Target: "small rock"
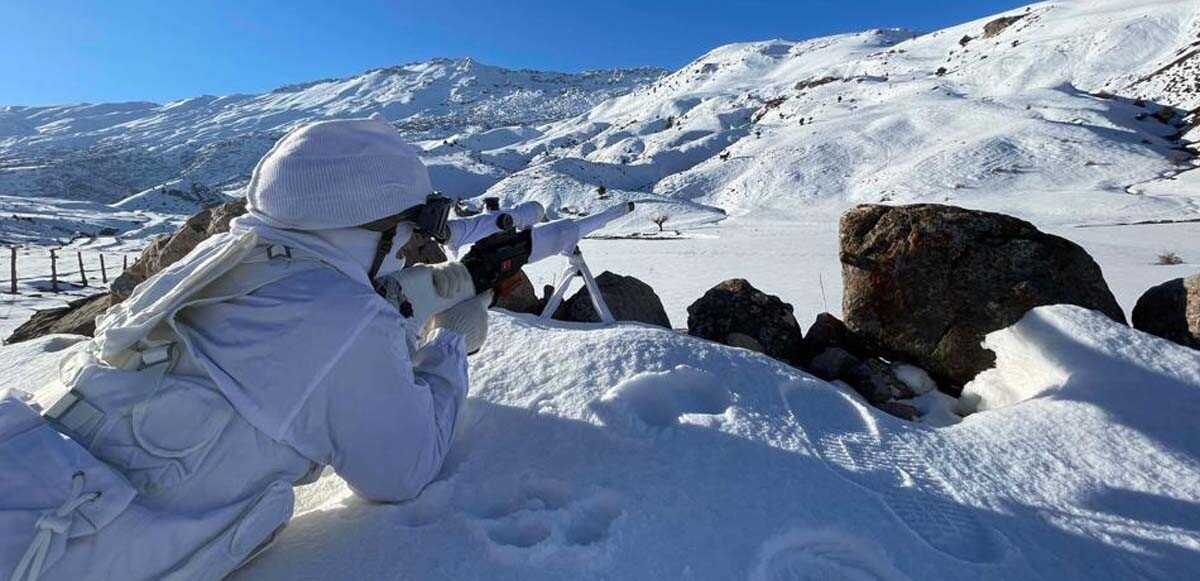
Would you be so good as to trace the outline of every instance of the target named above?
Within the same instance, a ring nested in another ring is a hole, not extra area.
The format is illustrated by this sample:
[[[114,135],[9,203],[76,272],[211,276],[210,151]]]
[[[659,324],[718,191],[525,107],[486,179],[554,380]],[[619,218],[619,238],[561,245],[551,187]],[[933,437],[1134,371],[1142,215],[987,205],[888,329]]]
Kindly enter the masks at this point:
[[[730,346],[746,349],[761,353],[765,353],[765,348],[754,338],[742,333],[734,332],[726,336],[723,343]]]
[[[796,361],[802,337],[802,332],[794,316],[792,307],[775,296],[764,293],[755,288],[745,279],[729,279],[717,285],[688,307],[688,331],[691,335],[723,343],[733,333],[739,333],[754,339],[768,356],[787,362]]]
[[[1200,273],[1184,278],[1174,279],[1149,289],[1139,299],[1132,313],[1132,322],[1134,327],[1140,330],[1194,349],[1200,349]]]
[[[840,347],[830,347],[811,359],[807,369],[816,376],[827,381],[835,380],[846,376],[853,370],[862,365],[862,361]]]
[[[804,335],[801,341],[798,360],[803,363],[809,361],[818,354],[831,347],[839,347],[860,358],[868,357],[860,342],[856,341],[852,333],[848,330],[843,322],[830,313],[820,313]]]
[[[893,401],[890,401],[877,404],[878,408],[893,416],[909,421],[915,421],[919,416],[919,410],[915,407],[904,403]]]

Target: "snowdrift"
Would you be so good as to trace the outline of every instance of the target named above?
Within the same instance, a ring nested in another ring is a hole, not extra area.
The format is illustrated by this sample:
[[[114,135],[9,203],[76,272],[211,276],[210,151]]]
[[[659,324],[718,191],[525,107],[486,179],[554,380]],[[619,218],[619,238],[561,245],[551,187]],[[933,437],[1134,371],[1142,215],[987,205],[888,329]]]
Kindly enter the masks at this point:
[[[988,340],[1001,351],[1000,367],[1029,366],[1034,353],[1058,365],[1069,380],[1057,390],[938,429],[897,420],[866,406],[849,393],[757,354],[645,326],[566,324],[493,311],[489,344],[471,360],[472,394],[470,413],[444,472],[414,502],[378,506],[358,499],[331,473],[299,491],[298,516],[273,549],[235,576],[242,579],[414,578],[419,579],[884,579],[981,578],[1167,579],[1185,577],[1200,568],[1200,435],[1194,420],[1200,410],[1199,356],[1073,307],[1047,307]],[[0,374],[12,386],[52,399],[54,387],[42,388],[49,369],[75,339],[55,337],[0,349]]]

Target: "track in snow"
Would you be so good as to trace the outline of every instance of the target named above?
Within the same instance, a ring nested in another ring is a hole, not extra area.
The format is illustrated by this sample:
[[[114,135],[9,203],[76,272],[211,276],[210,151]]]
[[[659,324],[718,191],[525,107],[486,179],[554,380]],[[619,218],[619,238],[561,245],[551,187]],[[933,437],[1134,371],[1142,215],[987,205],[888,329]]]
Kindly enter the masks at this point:
[[[840,477],[878,498],[899,521],[933,548],[959,560],[976,563],[989,563],[999,559],[1003,552],[995,531],[987,527],[970,509],[952,501],[951,488],[909,444],[900,438],[886,437],[865,407],[847,396],[833,391],[783,386],[784,401],[797,417],[822,418],[822,425],[804,427],[811,445],[825,464]]]
[[[750,577],[751,581],[901,581],[909,579],[889,563],[883,551],[868,541],[828,531],[795,531],[766,542],[760,554],[758,563]]]

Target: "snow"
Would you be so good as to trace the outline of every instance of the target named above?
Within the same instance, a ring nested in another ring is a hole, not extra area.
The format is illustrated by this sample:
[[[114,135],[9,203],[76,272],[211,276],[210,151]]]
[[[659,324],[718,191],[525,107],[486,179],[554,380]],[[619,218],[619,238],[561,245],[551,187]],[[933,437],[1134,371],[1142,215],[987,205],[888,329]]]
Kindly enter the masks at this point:
[[[555,217],[580,215],[632,200],[639,208],[580,245],[592,270],[636,276],[656,289],[675,328],[687,325],[686,307],[723,279],[742,278],[791,304],[804,328],[821,312],[839,314],[842,296],[837,231],[839,214],[854,203],[941,202],[1014,214],[1081,245],[1095,258],[1126,314],[1146,288],[1195,272],[1200,254],[1200,170],[1181,154],[1178,128],[1144,116],[1169,105],[1188,111],[1200,104],[1196,76],[1200,7],[1191,0],[1050,1],[922,35],[896,28],[799,41],[773,40],[720,46],[673,73],[645,69],[561,75],[441,59],[287,87],[262,95],[203,96],[174,102],[0,108],[0,239],[20,245],[21,293],[0,298],[0,334],[6,335],[33,312],[95,291],[71,284],[73,263],[63,269],[64,293],[48,293],[49,246],[93,256],[132,254],[202,205],[239,192],[253,164],[285,130],[309,118],[383,114],[420,147],[438,188],[452,197],[498,196],[506,207],[536,199]],[[489,345],[471,359],[472,407],[444,473],[414,501],[397,505],[367,504],[332,474],[298,490],[297,518],[274,547],[235,578],[681,579],[1182,578],[1200,568],[1200,355],[1073,307],[1037,308],[1014,326],[988,335],[998,365],[969,384],[961,401],[937,391],[922,370],[899,364],[896,375],[917,392],[918,422],[904,422],[869,407],[844,384],[829,384],[766,357],[648,326],[568,324],[494,311]],[[58,336],[0,348],[0,389],[22,389],[46,404],[56,397],[53,364],[80,339]],[[550,259],[527,268],[536,288],[555,280],[563,261]],[[988,39],[982,29],[998,16],[1022,16]],[[1153,264],[1167,250],[1183,256],[1183,266]],[[650,216],[670,215],[661,236]],[[202,196],[190,183],[217,186]]]
[[[902,30],[881,30],[801,41],[775,40],[722,46],[649,86],[603,103],[584,115],[541,128],[542,135],[513,146],[530,157],[530,165],[492,187],[493,194],[523,190],[528,198],[547,198],[559,185],[545,174],[560,173],[587,184],[641,191],[718,207],[734,215],[769,208],[826,207],[835,209],[862,202],[945,202],[1005,212],[1045,223],[1184,219],[1198,216],[1195,190],[1156,190],[1151,183],[1191,165],[1178,159],[1176,128],[1144,116],[1168,104],[1188,109],[1200,103],[1200,88],[1184,81],[1158,82],[1162,65],[1193,49],[1200,26],[1200,12],[1192,1],[1043,2],[1008,14],[1024,16],[992,38],[979,38],[990,17],[921,36]],[[543,185],[518,182],[528,172]],[[958,42],[965,36],[975,37],[964,46]]]
[[[892,369],[896,377],[917,395],[921,395],[935,391],[937,388],[936,382],[922,369],[909,364],[899,363],[893,363]]]
[[[965,386],[959,407],[960,411],[969,412],[1000,408],[1033,398],[1084,385],[1096,397],[1114,397],[1104,392],[1149,388],[1152,384],[1161,393],[1164,385],[1200,386],[1200,353],[1147,334],[1132,332],[1125,326],[1082,308],[1061,306],[1035,309],[1026,314],[1017,325],[987,335],[983,345],[997,354],[996,367],[983,373]],[[1173,400],[1143,401],[1142,405],[1174,405]]]
[[[300,489],[297,515],[273,548],[234,577],[243,579],[403,578],[574,579],[664,579],[1179,578],[1200,566],[1200,442],[1193,419],[1200,408],[1200,356],[1073,306],[1039,308],[1013,328],[992,336],[1025,337],[1053,351],[1070,380],[1051,392],[940,428],[897,420],[863,404],[854,394],[763,356],[642,325],[567,324],[493,311],[489,344],[471,360],[472,390],[467,421],[441,475],[414,501],[390,506],[363,502],[332,474]],[[14,386],[50,401],[55,388],[41,385],[72,339],[57,337],[0,348],[0,373]],[[1002,345],[1000,366],[1029,363],[1006,356]]]
[[[45,107],[0,107],[0,194],[18,193],[47,197],[76,197],[111,203],[158,184],[186,178],[214,188],[244,183],[255,163],[284,132],[307,120],[381,115],[413,140],[443,138],[462,133],[484,133],[476,141],[480,144],[501,144],[508,140],[490,130],[517,125],[534,125],[577,115],[600,102],[660,77],[665,72],[653,68],[581,72],[572,74],[507,69],[485,65],[469,59],[438,59],[362,73],[345,79],[329,79],[285,87],[260,95],[203,96],[169,103],[127,103],[66,105]],[[528,133],[524,129],[510,130],[517,139]]]

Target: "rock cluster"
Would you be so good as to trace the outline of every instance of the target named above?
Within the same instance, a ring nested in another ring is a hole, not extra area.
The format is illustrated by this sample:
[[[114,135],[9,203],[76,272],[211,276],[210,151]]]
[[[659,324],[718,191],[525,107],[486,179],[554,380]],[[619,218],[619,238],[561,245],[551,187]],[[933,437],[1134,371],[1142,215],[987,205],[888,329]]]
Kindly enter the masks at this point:
[[[1010,216],[943,205],[923,204],[904,206],[862,205],[846,211],[840,222],[840,257],[843,267],[843,314],[847,327],[862,344],[892,360],[909,361],[925,369],[952,392],[994,364],[994,354],[980,346],[986,334],[1015,324],[1028,310],[1041,305],[1071,304],[1097,310],[1124,324],[1124,314],[1104,281],[1100,268],[1081,247],[1065,239],[1042,232],[1029,223]]]
[[[802,335],[788,304],[755,289],[743,279],[726,280],[689,307],[689,333],[730,345],[754,349],[802,368],[823,379],[844,382],[877,407],[900,417],[915,417],[917,407],[906,401],[936,388],[956,396],[963,384],[994,364],[994,354],[981,346],[985,334],[1014,324],[1032,307],[1054,304],[1072,304],[1094,309],[1124,323],[1124,315],[1105,282],[1099,267],[1082,248],[1062,238],[1044,233],[1027,222],[1005,215],[941,205],[923,204],[906,206],[861,205],[844,213],[840,226],[840,258],[843,265],[843,321],[828,313],[819,314],[807,333]],[[1170,287],[1172,299],[1161,301],[1172,314],[1176,331],[1181,328],[1181,283]]]

